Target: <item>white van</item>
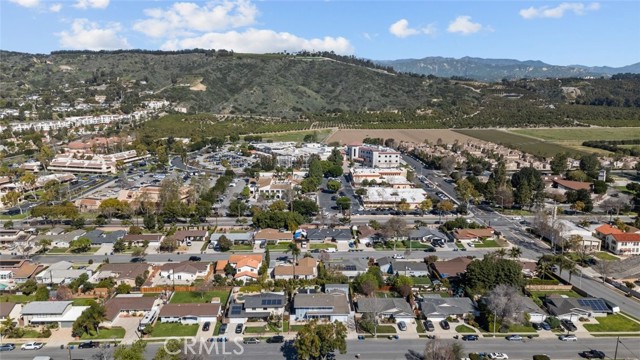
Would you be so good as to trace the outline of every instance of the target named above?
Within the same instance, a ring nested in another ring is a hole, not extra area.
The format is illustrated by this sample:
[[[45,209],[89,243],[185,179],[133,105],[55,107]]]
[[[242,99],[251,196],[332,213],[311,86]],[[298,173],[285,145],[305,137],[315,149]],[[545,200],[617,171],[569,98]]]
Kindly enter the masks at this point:
[[[337,252],[337,249],[332,247],[328,248],[326,250],[327,253],[333,253]]]
[[[35,360],[51,360],[53,359],[49,356],[36,356],[32,359]]]

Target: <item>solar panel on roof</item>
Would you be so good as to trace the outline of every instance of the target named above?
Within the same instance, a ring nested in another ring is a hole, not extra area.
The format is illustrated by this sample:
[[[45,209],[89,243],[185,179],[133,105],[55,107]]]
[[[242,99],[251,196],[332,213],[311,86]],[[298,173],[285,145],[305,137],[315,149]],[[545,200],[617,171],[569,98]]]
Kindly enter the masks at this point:
[[[282,305],[282,299],[276,299],[278,300],[273,300],[275,301],[274,305],[280,305],[278,306]]]
[[[240,315],[242,312],[242,307],[240,306],[232,306],[231,311],[231,315]]]
[[[579,305],[588,307],[594,310],[601,311],[607,311],[608,307],[604,301],[600,299],[578,299],[578,303]]]
[[[354,265],[345,265],[344,268],[344,270],[349,271],[354,271],[356,270],[356,266]]]

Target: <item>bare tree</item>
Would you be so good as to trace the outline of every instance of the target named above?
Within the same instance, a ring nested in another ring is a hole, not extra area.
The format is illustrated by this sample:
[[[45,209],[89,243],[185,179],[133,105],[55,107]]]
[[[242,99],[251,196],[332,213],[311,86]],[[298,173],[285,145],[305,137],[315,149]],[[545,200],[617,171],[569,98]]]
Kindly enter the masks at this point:
[[[435,339],[428,342],[422,354],[414,350],[409,350],[405,355],[406,360],[458,360],[464,358],[464,348],[461,343],[447,340]]]
[[[610,260],[601,260],[599,259],[595,267],[597,271],[601,274],[603,283],[604,283],[610,272],[612,263]]]
[[[457,164],[454,156],[448,156],[443,158],[440,161],[440,166],[443,172],[448,175],[449,174],[454,171]]]
[[[620,210],[624,208],[625,204],[623,200],[619,198],[608,198],[601,203],[600,206],[605,212],[611,216],[612,216],[615,211],[615,216],[619,215],[620,211]]]
[[[407,226],[406,221],[400,218],[392,217],[382,226],[381,231],[386,240],[394,239],[394,252],[395,250],[395,241],[409,235],[410,230]]]
[[[519,289],[513,286],[501,284],[490,291],[486,297],[487,308],[499,319],[501,323],[514,321],[517,322],[521,322],[523,318],[523,310],[525,309],[525,305]]]

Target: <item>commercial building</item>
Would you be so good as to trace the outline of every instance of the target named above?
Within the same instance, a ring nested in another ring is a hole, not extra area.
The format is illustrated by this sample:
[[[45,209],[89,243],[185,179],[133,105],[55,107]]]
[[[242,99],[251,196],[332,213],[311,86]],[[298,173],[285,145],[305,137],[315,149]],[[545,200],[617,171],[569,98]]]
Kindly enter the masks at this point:
[[[415,188],[409,188],[399,189],[384,187],[368,187],[366,190],[366,194],[362,196],[363,204],[365,208],[390,208],[388,207],[395,208],[401,203],[406,202],[411,210],[419,207],[420,203],[427,198],[427,194],[423,189]]]
[[[400,152],[396,151],[392,149],[380,146],[347,145],[347,156],[350,161],[358,162],[363,164],[363,166],[377,168],[397,168],[400,164]]]

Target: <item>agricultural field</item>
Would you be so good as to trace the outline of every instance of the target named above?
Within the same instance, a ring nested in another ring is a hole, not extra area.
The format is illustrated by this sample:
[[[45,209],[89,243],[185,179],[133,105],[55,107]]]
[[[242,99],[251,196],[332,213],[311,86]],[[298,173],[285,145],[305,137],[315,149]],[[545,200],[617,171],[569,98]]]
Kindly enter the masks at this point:
[[[445,143],[453,143],[456,139],[460,142],[465,142],[468,140],[473,140],[473,138],[464,134],[445,129],[391,129],[387,130],[379,129],[340,129],[332,134],[325,142],[327,143],[336,142],[343,144],[347,144],[355,142],[361,142],[365,138],[380,138],[387,139],[392,138],[398,141],[405,141],[417,143],[423,143],[427,141],[435,144],[439,138]]]
[[[298,142],[302,142],[305,136],[311,134],[316,133],[317,135],[318,141],[322,142],[326,138],[332,133],[332,129],[321,129],[317,130],[292,131],[277,133],[271,133],[255,134],[262,136],[264,141],[269,140],[276,142],[289,142],[293,141]]]
[[[629,140],[640,139],[640,127],[608,128],[582,128],[561,128],[539,129],[512,129],[509,131],[518,134],[525,135],[549,141],[581,141],[596,140]]]
[[[456,132],[485,141],[503,145],[508,147],[517,149],[530,154],[547,158],[552,157],[561,152],[568,152],[575,155],[582,155],[589,152],[574,149],[570,147],[561,145],[554,142],[548,142],[544,140],[538,139],[528,136],[519,135],[505,130],[456,130]]]

